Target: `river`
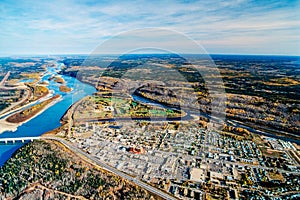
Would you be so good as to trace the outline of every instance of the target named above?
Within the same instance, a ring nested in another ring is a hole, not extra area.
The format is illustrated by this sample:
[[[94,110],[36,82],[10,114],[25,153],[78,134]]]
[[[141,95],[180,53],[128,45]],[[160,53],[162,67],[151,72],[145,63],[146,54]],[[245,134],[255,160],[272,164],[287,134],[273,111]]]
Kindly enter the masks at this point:
[[[279,131],[279,132],[283,134],[283,135],[272,134],[272,132],[277,131],[278,132],[278,130],[274,130],[270,128],[269,127],[270,133],[265,131],[256,129],[252,127],[246,125],[242,122],[241,122],[234,120],[225,119],[225,123],[228,125],[236,127],[240,127],[245,129],[253,133],[282,140],[290,142],[293,142],[299,145],[300,145],[300,141],[296,139],[291,138],[284,136],[284,134],[289,134],[282,131]],[[173,107],[161,104],[161,103],[138,96],[134,94],[132,94],[133,99],[138,102],[145,103],[164,108],[170,109],[174,109]],[[191,119],[191,114],[197,115],[198,116],[202,116],[207,118],[211,117],[207,114],[199,111],[197,112],[195,108],[194,110],[186,110],[184,111],[188,114],[184,117],[180,118],[180,120],[187,120]],[[221,121],[217,118],[213,118],[217,121]],[[179,119],[174,119],[175,121]]]
[[[75,78],[68,76],[60,75],[65,81],[67,86],[73,89],[71,92],[67,93],[60,92],[59,89],[60,84],[54,82],[54,80],[48,81],[49,78],[52,76],[58,75],[58,72],[63,65],[62,63],[57,63],[57,67],[48,67],[46,72],[40,81],[46,81],[50,82],[48,88],[53,91],[54,95],[59,93],[63,98],[58,102],[27,122],[18,127],[18,128],[15,132],[7,131],[0,134],[0,138],[26,137],[33,136],[39,136],[46,132],[54,129],[60,126],[60,119],[67,110],[72,104],[86,96],[96,92],[96,89],[90,85],[83,83],[79,81]],[[12,155],[15,151],[25,144],[19,143],[14,144],[0,144],[0,166],[2,166]]]
[[[75,78],[69,76],[61,75],[62,78],[66,81],[66,85],[74,90],[69,93],[64,93],[59,91],[59,84],[51,80],[48,87],[50,90],[54,91],[54,94],[59,94],[62,96],[62,100],[58,102],[49,108],[39,115],[27,122],[18,127],[17,131],[13,132],[5,132],[0,134],[0,138],[24,137],[29,136],[39,136],[46,132],[54,129],[60,126],[60,119],[70,106],[77,101],[88,95],[90,95],[97,91],[96,89],[90,85],[83,83],[79,81]],[[19,143],[14,144],[0,144],[0,166],[2,166],[12,155],[15,151],[25,144]],[[281,136],[276,136],[241,124],[236,121],[233,123],[238,127],[242,127],[254,133],[268,136],[273,137],[287,141],[295,142],[299,144],[299,141]],[[58,63],[56,68],[51,67],[47,68],[47,73],[43,76],[41,81],[48,81],[48,78],[54,75],[58,75],[57,73],[60,69],[63,64],[62,63]],[[173,109],[171,107],[140,97],[136,95],[132,95],[133,99],[139,102],[144,103],[150,104],[161,107]],[[187,116],[178,120],[186,120],[190,119],[190,114],[191,113],[187,112]],[[226,120],[232,124],[233,122]]]

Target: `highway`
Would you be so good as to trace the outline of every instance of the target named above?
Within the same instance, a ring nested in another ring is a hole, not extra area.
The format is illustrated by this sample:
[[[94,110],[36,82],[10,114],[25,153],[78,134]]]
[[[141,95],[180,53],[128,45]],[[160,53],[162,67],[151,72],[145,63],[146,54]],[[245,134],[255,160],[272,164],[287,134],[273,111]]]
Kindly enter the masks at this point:
[[[43,136],[39,138],[41,139],[45,139],[58,141],[67,147],[75,153],[87,158],[89,158],[85,160],[89,162],[92,161],[98,165],[99,166],[123,178],[135,183],[137,185],[161,197],[162,198],[169,200],[176,200],[178,199],[174,197],[152,186],[145,183],[140,180],[126,174],[102,162],[90,155],[75,147],[69,142],[61,138],[55,137]]]
[[[10,75],[10,71],[8,71],[6,75],[4,77],[0,83],[0,86],[4,86],[4,85],[6,81]]]
[[[0,111],[0,119],[4,118],[11,114],[15,113],[20,110],[29,105],[31,104],[26,104],[20,107],[16,108],[14,108],[21,104],[25,102],[29,97],[31,93],[27,90],[25,90],[26,94],[27,95],[24,95],[20,101],[13,103],[10,104],[10,106]]]
[[[22,89],[26,89],[27,87],[23,85],[24,86],[20,85],[21,86],[7,87],[5,86],[5,82],[6,82],[10,75],[10,71],[7,72],[7,73],[1,81],[0,84],[0,89],[3,90],[15,90]]]

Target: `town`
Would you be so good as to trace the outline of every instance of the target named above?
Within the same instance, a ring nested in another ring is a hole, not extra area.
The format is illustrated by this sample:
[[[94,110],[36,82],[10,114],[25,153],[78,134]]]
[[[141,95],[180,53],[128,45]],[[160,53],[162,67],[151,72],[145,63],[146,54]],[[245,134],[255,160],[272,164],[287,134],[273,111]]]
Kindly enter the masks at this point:
[[[237,137],[230,133],[205,130],[197,127],[196,123],[182,121],[179,125],[174,122],[129,122],[107,123],[102,122],[92,123],[87,122],[74,127],[73,134],[69,139],[74,145],[113,167],[152,184],[181,198],[194,199],[202,199],[207,195],[213,198],[245,198],[251,193],[263,196],[281,196],[299,192],[300,161],[298,153],[300,146],[291,142],[251,133],[245,137],[252,138],[247,140],[244,136]]]

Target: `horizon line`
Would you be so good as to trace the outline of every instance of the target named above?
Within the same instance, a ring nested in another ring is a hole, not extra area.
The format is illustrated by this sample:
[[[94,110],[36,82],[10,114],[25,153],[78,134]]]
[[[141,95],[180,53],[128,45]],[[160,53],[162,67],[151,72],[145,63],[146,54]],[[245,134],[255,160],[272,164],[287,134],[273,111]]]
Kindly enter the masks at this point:
[[[69,53],[49,54],[44,53],[40,54],[13,54],[1,55],[0,53],[0,58],[11,57],[33,57],[37,56],[38,57],[43,56],[47,57],[56,56],[90,56],[94,55],[109,56],[120,55],[118,56],[127,55],[164,55],[177,54],[175,53],[155,52],[151,53],[151,52],[144,52],[140,53],[129,53],[125,54],[113,53],[102,54],[98,54],[76,53]],[[300,55],[294,54],[255,54],[249,53],[251,54],[235,53],[210,53],[206,54],[192,53],[179,53],[182,55],[207,55],[211,56],[216,55],[222,55],[227,56],[225,55],[232,56],[285,56],[300,57]]]

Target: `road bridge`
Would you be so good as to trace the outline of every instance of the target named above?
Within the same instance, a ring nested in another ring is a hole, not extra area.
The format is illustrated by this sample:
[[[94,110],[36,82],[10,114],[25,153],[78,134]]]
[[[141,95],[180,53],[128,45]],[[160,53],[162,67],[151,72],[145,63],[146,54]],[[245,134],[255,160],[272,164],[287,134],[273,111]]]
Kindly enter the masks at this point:
[[[10,142],[14,143],[18,141],[24,142],[22,143],[29,141],[38,140],[41,138],[39,137],[17,137],[15,138],[0,138],[0,143],[2,142],[6,143],[6,144]]]

